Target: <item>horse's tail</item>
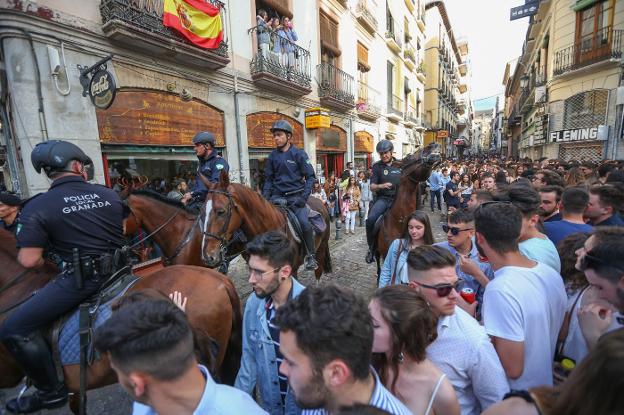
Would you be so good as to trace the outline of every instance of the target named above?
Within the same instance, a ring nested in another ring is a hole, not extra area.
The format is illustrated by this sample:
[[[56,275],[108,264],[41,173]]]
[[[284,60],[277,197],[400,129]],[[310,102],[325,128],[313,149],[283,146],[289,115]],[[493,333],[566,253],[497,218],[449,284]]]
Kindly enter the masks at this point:
[[[225,277],[225,284],[232,307],[232,327],[224,357],[221,367],[220,373],[221,382],[233,386],[240,367],[240,362],[242,354],[242,309],[240,299],[235,288],[230,280]]]
[[[324,255],[323,272],[326,273],[332,273],[332,265],[329,246],[329,241],[325,240],[327,241],[324,241]]]

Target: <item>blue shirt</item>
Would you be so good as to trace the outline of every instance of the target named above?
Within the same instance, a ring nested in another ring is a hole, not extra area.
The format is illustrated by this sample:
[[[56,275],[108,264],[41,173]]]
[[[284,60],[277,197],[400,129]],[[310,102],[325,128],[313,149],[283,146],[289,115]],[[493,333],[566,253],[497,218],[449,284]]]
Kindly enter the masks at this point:
[[[311,191],[315,178],[315,172],[307,153],[291,144],[289,149],[283,152],[277,149],[272,151],[267,159],[265,169],[265,180],[263,192],[263,196],[268,200],[272,196],[287,197],[286,193],[300,192],[295,195],[302,198],[307,201]]]
[[[205,159],[200,159],[200,163],[198,167],[196,179],[192,191],[193,196],[203,199],[205,199],[207,189],[203,182],[200,178],[200,174],[204,176],[209,182],[214,183],[219,182],[220,178],[220,174],[223,169],[227,173],[229,170],[229,166],[226,160],[219,156],[214,149],[213,149],[210,155]]]
[[[394,396],[384,387],[375,371],[371,367],[371,371],[374,377],[375,385],[370,401],[368,405],[384,410],[394,415],[412,415],[412,413],[399,399]],[[328,415],[329,413],[326,409],[322,408],[309,410],[303,410],[302,415]]]
[[[624,221],[618,213],[616,213],[612,215],[612,216],[605,220],[595,225],[596,226],[624,226]]]
[[[428,180],[430,186],[430,190],[433,191],[439,191],[443,189],[445,185],[441,173],[434,171],[430,176]]]
[[[531,238],[519,243],[519,249],[521,253],[530,259],[547,265],[554,269],[559,273],[561,272],[561,262],[555,246],[551,240],[547,238],[539,238]]]
[[[561,221],[548,222],[544,223],[545,233],[555,246],[563,239],[569,235],[582,232],[588,233],[592,231],[593,227],[587,224],[578,224],[569,222],[565,220],[559,220]]]
[[[258,406],[249,395],[239,390],[229,386],[218,384],[213,380],[206,367],[202,365],[197,365],[206,380],[206,384],[199,404],[192,415],[232,415],[247,414],[251,415],[267,413]],[[156,411],[150,407],[134,401],[132,415],[159,415]]]

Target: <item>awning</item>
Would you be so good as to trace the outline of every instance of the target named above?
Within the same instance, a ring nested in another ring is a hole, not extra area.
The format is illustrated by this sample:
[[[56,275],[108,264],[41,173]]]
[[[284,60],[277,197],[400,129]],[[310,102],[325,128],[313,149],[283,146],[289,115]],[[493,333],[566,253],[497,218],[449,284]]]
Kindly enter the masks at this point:
[[[572,10],[575,11],[579,11],[586,8],[591,6],[601,0],[577,0],[575,4],[572,6]]]

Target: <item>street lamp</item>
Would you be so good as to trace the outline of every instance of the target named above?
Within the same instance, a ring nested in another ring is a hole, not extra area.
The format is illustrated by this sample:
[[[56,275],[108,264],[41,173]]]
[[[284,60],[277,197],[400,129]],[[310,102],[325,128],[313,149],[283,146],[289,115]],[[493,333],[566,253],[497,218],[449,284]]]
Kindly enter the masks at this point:
[[[520,79],[520,85],[523,89],[527,87],[528,86],[528,82],[529,78],[525,73]]]

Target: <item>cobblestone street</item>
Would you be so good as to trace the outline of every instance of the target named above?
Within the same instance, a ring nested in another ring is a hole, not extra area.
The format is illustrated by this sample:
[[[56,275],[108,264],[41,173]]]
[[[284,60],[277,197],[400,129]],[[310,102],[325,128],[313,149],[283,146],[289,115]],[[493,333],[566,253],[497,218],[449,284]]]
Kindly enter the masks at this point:
[[[335,226],[332,224],[330,240],[330,248],[333,270],[331,274],[323,275],[320,281],[321,284],[334,283],[352,288],[365,297],[369,297],[376,288],[376,264],[367,264],[364,260],[366,252],[365,227],[356,226],[354,235],[350,234],[344,235],[344,227],[340,231],[340,239],[336,240]],[[120,386],[116,384],[90,392],[88,398],[88,413],[96,415],[104,414],[111,415],[123,415],[131,413],[132,400],[122,391]],[[234,282],[243,304],[251,293],[250,285],[247,280],[244,260],[237,260],[231,265],[229,275]],[[438,212],[429,214],[436,242],[446,239],[440,225],[440,216]],[[314,273],[304,271],[301,267],[300,282],[308,287],[316,283]],[[18,390],[0,390],[0,404],[3,409],[5,400],[15,395]],[[43,411],[38,413],[49,415],[53,414],[58,415],[71,413],[67,407],[52,411]],[[0,414],[4,413],[0,408]]]

